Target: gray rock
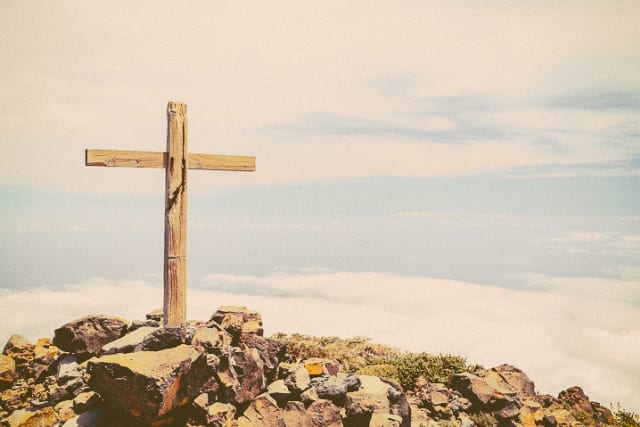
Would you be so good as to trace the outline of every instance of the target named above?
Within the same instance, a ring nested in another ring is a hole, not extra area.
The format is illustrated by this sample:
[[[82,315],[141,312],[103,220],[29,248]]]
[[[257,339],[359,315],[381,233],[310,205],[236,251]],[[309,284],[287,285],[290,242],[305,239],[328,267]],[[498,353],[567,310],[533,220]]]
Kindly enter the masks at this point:
[[[136,348],[137,351],[157,351],[178,346],[182,344],[191,344],[192,339],[195,332],[193,325],[187,323],[182,325],[172,326],[164,326],[149,334]]]
[[[333,376],[323,376],[314,378],[310,381],[310,385],[315,388],[320,398],[329,400],[339,406],[343,406],[346,394],[347,394],[347,386],[345,382]]]
[[[75,355],[69,354],[70,355],[63,356],[58,362],[56,377],[59,384],[62,384],[72,379],[82,377],[83,374],[78,363]]]
[[[303,364],[299,364],[295,366],[292,366],[284,381],[289,390],[295,395],[299,395],[309,388],[311,379],[307,371]]]
[[[136,351],[141,351],[143,342],[153,333],[160,328],[154,327],[149,327],[145,326],[134,330],[133,332],[128,333],[122,337],[114,341],[108,343],[103,346],[101,350],[102,354],[129,353]]]

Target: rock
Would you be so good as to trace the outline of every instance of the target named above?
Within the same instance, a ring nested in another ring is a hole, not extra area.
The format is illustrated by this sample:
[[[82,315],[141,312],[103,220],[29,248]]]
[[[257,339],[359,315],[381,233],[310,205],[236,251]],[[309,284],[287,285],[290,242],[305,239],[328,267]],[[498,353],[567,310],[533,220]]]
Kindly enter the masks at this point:
[[[310,404],[307,409],[307,413],[313,426],[324,427],[339,427],[343,426],[342,418],[340,413],[340,409],[331,402],[327,400],[319,400]]]
[[[59,384],[62,384],[72,379],[82,377],[82,371],[81,371],[75,355],[70,354],[62,357],[58,362],[56,377]]]
[[[360,390],[347,393],[347,402],[351,402],[350,405],[345,404],[347,411],[347,415],[359,413],[353,407],[354,404],[363,408],[360,412],[366,414],[365,409],[369,409],[369,418],[373,419],[373,415],[378,413],[398,416],[400,420],[399,426],[409,426],[411,422],[411,411],[405,395],[401,391],[400,385],[390,380],[383,380],[379,377],[362,375],[357,377],[361,380]],[[368,417],[366,415],[361,415],[358,417],[350,417],[357,424]],[[376,419],[382,419],[380,416]]]
[[[594,419],[603,424],[610,424],[610,420],[613,419],[613,415],[611,411],[597,402],[590,402],[593,410],[593,415]]]
[[[193,372],[206,369],[200,365],[206,365],[206,357],[192,346],[180,345],[180,346],[155,352],[143,351],[134,353],[106,355],[89,361],[88,368],[90,375],[89,385],[101,395],[107,405],[126,414],[135,421],[141,423],[150,423],[168,414],[177,407],[187,404],[193,398],[199,394],[199,382],[203,382],[207,379],[197,377]]]
[[[125,333],[129,323],[128,321],[119,317],[106,315],[89,315],[66,324],[55,330],[55,334],[53,342],[56,346],[65,351],[73,353],[80,359],[85,359],[98,354],[104,345],[121,337]]]
[[[253,334],[263,336],[262,320],[261,316],[257,311],[250,310],[245,307],[231,306],[222,306],[213,314],[210,320],[217,323],[231,334],[234,338],[239,339],[240,334]]]
[[[35,411],[31,411],[23,409],[15,411],[11,414],[5,422],[10,427],[38,427],[53,426],[56,422],[56,414],[53,408],[48,407]]]
[[[204,352],[220,355],[228,352],[231,345],[232,339],[231,335],[224,330],[213,327],[202,327],[195,330],[192,342],[193,345],[203,349]]]
[[[471,401],[479,410],[492,413],[502,420],[513,418],[518,416],[521,404],[519,398],[525,397],[520,391],[513,387],[495,370],[480,370],[473,373],[466,372],[454,375],[451,384],[452,388],[460,393]]]
[[[103,408],[98,408],[83,413],[79,415],[69,419],[63,424],[63,427],[93,427],[114,426],[114,424],[106,424],[107,419],[109,418],[107,413]]]
[[[159,308],[147,314],[145,316],[147,320],[151,320],[159,322],[162,322],[163,316],[163,308]]]
[[[316,389],[318,396],[322,399],[327,399],[339,406],[343,406],[347,391],[347,387],[344,381],[337,379],[339,378],[328,376],[314,378],[310,381],[310,385]]]
[[[347,392],[356,391],[360,388],[361,384],[361,380],[355,375],[351,373],[350,372],[343,380],[347,387]]]
[[[525,397],[529,397],[531,398],[536,396],[534,382],[521,370],[513,366],[507,364],[503,364],[491,369],[499,374],[502,378],[519,396],[522,401]]]
[[[144,338],[140,344],[136,346],[136,351],[157,351],[178,346],[182,344],[191,344],[192,339],[196,329],[190,324],[186,323],[185,324],[173,326],[164,326],[152,332]]]
[[[532,399],[524,400],[521,410],[520,408],[520,420],[523,427],[535,427],[544,423],[544,419],[545,415],[541,404]]]
[[[12,335],[7,342],[3,350],[3,354],[12,358],[15,363],[15,371],[19,378],[28,378],[32,376],[32,370],[31,366],[34,356],[35,345],[22,336],[18,335]]]
[[[307,370],[305,366],[301,364],[294,366],[292,366],[284,381],[290,392],[297,396],[298,396],[310,387],[310,377]]]
[[[317,401],[320,399],[315,388],[311,387],[307,389],[307,390],[300,394],[299,399],[307,406],[308,406],[312,403]]]
[[[217,402],[209,406],[207,410],[205,422],[208,427],[229,427],[233,425],[236,409],[233,405],[224,403]]]
[[[277,380],[268,385],[267,389],[267,393],[275,400],[279,407],[284,407],[287,401],[291,400],[292,394],[285,384],[285,380]]]
[[[11,388],[5,390],[0,393],[0,400],[1,406],[9,412],[26,407],[28,401],[31,396],[31,391],[27,384],[22,380],[17,380]]]
[[[78,415],[73,408],[73,400],[65,400],[55,405],[54,409],[56,413],[58,421],[64,422]]]
[[[376,413],[372,415],[372,416],[368,425],[370,427],[401,427],[402,423],[402,418],[397,415],[381,413]]]
[[[155,332],[160,328],[143,326],[127,334],[120,338],[110,342],[104,345],[101,350],[101,354],[130,353],[136,351],[142,351],[142,344],[146,338]]]
[[[277,403],[272,397],[265,393],[258,396],[253,400],[238,422],[238,427],[249,426],[266,426],[264,427],[280,426],[285,427]]]
[[[309,414],[307,412],[303,403],[299,401],[292,401],[288,402],[285,408],[282,412],[282,421],[286,427],[311,427],[314,425]]]
[[[73,400],[73,405],[74,411],[78,414],[85,412],[93,408],[101,402],[100,396],[94,391],[89,391],[78,394]]]
[[[217,369],[217,373],[221,388],[218,394],[221,401],[238,404],[242,404],[247,403],[266,390],[266,381],[264,375],[262,359],[256,349],[249,349],[241,350],[235,347],[232,353],[221,357]]]
[[[278,341],[260,336],[255,334],[241,334],[238,346],[243,349],[246,348],[253,348],[257,349],[263,362],[265,378],[270,382],[275,380],[277,376],[277,372],[280,361],[284,360],[286,353],[286,345]]]
[[[364,390],[361,390],[347,393],[345,399],[346,418],[344,420],[347,425],[361,426],[368,426],[373,413],[383,404],[375,400],[375,398]],[[388,414],[388,404],[386,404],[386,411]]]
[[[593,410],[590,402],[588,397],[580,387],[574,386],[560,392],[558,396],[559,400],[568,404],[573,408],[584,412],[588,414],[592,414]]]
[[[153,320],[133,320],[127,330],[127,333],[130,333],[140,328],[145,327],[159,328],[161,326],[160,322]]]
[[[10,387],[17,378],[16,367],[15,361],[12,357],[2,354],[0,357],[0,390]]]

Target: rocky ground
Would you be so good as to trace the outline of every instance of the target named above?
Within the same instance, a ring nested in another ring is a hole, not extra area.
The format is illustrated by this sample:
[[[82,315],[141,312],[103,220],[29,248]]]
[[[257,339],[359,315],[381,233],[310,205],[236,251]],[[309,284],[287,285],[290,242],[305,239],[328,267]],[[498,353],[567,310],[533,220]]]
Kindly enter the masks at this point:
[[[45,426],[84,427],[149,426],[380,426],[466,427],[505,426],[600,426],[616,424],[609,409],[589,400],[579,387],[568,388],[556,397],[536,394],[534,384],[521,370],[509,365],[454,374],[447,383],[431,383],[418,377],[412,390],[405,390],[393,379],[343,372],[344,366],[337,360],[314,358],[292,361],[282,340],[263,337],[261,314],[242,307],[220,307],[207,322],[191,322],[181,326],[161,327],[161,312],[148,313],[146,320],[130,322],[114,316],[94,315],[75,320],[56,329],[54,339],[43,338],[33,343],[18,335],[11,336],[0,356],[0,425],[15,427]]]

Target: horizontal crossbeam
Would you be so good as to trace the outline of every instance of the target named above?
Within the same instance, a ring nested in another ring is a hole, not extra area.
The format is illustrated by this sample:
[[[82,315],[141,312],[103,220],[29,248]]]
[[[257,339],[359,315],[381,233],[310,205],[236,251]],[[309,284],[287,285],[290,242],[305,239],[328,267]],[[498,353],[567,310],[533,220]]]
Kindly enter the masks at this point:
[[[168,156],[166,152],[135,151],[119,150],[87,149],[85,165],[90,166],[114,167],[157,168],[166,168]],[[256,170],[256,158],[252,156],[218,155],[206,154],[188,153],[188,169],[214,170],[229,171],[246,171],[250,172]]]

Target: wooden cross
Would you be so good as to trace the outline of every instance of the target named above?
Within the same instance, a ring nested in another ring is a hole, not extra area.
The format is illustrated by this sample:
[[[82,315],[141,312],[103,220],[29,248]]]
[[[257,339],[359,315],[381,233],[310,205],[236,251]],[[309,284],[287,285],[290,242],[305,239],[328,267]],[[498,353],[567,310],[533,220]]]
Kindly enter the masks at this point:
[[[255,157],[187,153],[187,129],[186,104],[170,101],[167,107],[167,152],[157,152],[86,149],[86,166],[153,168],[166,168],[164,264],[164,290],[163,321],[164,325],[177,325],[186,322],[186,271],[187,169],[196,169],[235,171],[255,171]]]

